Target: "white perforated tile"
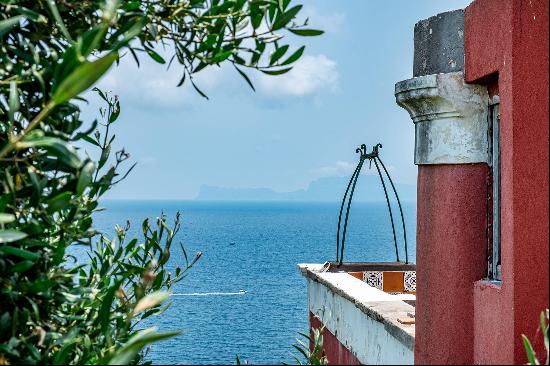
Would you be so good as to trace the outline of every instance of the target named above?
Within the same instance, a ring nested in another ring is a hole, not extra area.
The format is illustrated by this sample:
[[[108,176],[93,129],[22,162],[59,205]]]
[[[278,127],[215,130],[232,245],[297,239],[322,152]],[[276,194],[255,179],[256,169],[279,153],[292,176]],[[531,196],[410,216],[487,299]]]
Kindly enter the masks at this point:
[[[365,271],[363,274],[363,281],[367,283],[369,285],[378,289],[383,290],[383,273],[380,271]]]
[[[405,291],[416,291],[416,271],[405,271],[404,274],[404,287]]]

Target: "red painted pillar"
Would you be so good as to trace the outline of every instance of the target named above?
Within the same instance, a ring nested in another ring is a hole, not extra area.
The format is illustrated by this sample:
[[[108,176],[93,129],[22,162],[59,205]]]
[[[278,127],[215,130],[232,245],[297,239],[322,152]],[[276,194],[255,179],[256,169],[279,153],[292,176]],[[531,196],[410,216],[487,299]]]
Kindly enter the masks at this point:
[[[468,364],[473,362],[473,283],[483,277],[486,273],[485,236],[486,212],[484,203],[486,196],[486,178],[489,170],[486,164],[472,164],[464,165],[451,164],[447,165],[420,165],[418,170],[417,223],[417,278],[416,335],[415,364]]]
[[[418,23],[415,29],[415,77],[396,84],[396,102],[408,111],[415,125],[415,163],[418,167],[417,222],[417,282],[415,364],[470,364],[474,362],[474,307],[473,284],[487,274],[487,190],[488,168],[487,115],[488,95],[486,87],[465,84],[462,71],[463,49],[463,11],[440,14]],[[454,70],[449,65],[458,65]]]
[[[396,85],[396,95],[398,103],[409,111],[415,124],[416,134],[415,162],[418,166],[417,223],[417,285],[415,363],[423,364],[472,363],[474,343],[474,318],[473,283],[484,277],[487,271],[487,181],[488,177],[487,152],[487,106],[488,96],[486,88],[464,84],[462,72],[421,76],[401,82]]]

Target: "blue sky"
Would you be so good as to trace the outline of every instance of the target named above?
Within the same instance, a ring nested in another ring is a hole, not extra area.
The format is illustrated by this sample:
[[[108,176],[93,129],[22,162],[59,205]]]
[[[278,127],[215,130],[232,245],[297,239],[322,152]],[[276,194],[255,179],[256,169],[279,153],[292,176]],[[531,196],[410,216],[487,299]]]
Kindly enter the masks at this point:
[[[139,164],[129,177],[109,193],[109,198],[140,199],[193,199],[202,184],[226,187],[265,187],[280,191],[289,191],[306,188],[311,181],[321,177],[351,175],[357,160],[354,149],[363,142],[370,146],[380,141],[384,146],[381,151],[384,162],[390,167],[392,176],[398,182],[416,184],[416,167],[413,163],[414,129],[407,112],[396,105],[393,93],[395,82],[412,77],[413,43],[413,28],[417,21],[441,12],[465,7],[470,2],[457,0],[435,1],[309,0],[304,2],[303,16],[309,16],[311,26],[327,31],[322,37],[306,38],[286,36],[292,48],[306,44],[305,55],[292,72],[280,77],[251,74],[257,91],[253,92],[231,67],[214,68],[201,71],[195,79],[211,100],[204,100],[194,92],[190,84],[177,89],[180,73],[177,63],[170,69],[144,57],[140,69],[128,56],[102,80],[99,85],[120,95],[122,112],[114,128],[117,137],[116,148],[125,147]],[[97,98],[89,97],[90,103],[84,110],[84,118],[94,120],[99,104]]]

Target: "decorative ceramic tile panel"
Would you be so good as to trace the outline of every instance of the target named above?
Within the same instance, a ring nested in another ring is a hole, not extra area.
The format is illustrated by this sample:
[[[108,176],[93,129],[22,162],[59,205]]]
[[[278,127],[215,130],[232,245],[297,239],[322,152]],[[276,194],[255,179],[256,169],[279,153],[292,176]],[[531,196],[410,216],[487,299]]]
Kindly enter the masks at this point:
[[[369,285],[378,289],[383,290],[383,275],[381,271],[365,271],[363,277],[363,281],[367,283]]]
[[[404,285],[405,291],[411,292],[412,291],[416,291],[416,271],[405,271],[404,274]]]

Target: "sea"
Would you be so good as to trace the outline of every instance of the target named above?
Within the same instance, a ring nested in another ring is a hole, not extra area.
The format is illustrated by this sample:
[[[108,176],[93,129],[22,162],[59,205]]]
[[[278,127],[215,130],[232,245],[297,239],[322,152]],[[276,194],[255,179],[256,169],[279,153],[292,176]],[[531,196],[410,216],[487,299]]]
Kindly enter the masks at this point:
[[[177,212],[181,212],[182,225],[170,261],[175,264],[186,263],[177,242],[181,240],[191,257],[197,250],[204,253],[184,280],[173,287],[170,308],[163,314],[150,318],[149,323],[164,331],[181,330],[181,335],[152,346],[146,358],[154,364],[236,364],[237,354],[242,363],[259,364],[297,363],[292,356],[300,356],[292,346],[297,343],[298,333],[308,331],[307,286],[297,267],[297,263],[322,263],[335,260],[337,226],[340,203],[280,202],[141,201],[108,200],[100,203],[106,210],[95,214],[94,226],[105,233],[114,233],[115,224],[124,225],[128,219],[132,226],[131,233],[137,234],[144,218],[154,219],[163,213],[171,220]],[[346,240],[345,261],[395,261],[395,252],[388,210],[385,202],[366,203],[352,202]],[[415,202],[404,202],[403,206],[408,244],[409,260],[415,262]],[[396,215],[397,233],[401,255],[404,256],[403,235],[400,225],[400,217]]]

